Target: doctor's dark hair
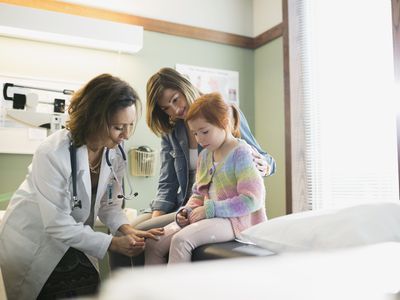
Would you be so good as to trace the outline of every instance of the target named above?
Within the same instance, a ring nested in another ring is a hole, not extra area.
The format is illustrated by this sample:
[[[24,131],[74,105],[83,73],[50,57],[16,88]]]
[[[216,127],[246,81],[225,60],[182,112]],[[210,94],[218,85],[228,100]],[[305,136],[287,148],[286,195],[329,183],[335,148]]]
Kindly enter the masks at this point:
[[[136,123],[141,111],[141,103],[138,94],[129,84],[122,80],[109,74],[101,74],[91,80],[82,88],[73,94],[68,108],[69,120],[66,127],[71,133],[73,142],[76,147],[84,145],[88,137],[97,134],[99,135],[108,133],[109,123],[113,115],[121,109],[134,105],[136,109]]]
[[[231,130],[232,134],[236,137],[240,137],[240,116],[238,108],[232,104],[227,104],[223,99],[220,93],[215,92],[213,93],[205,94],[198,98],[190,107],[187,113],[185,120],[188,121],[201,118],[205,119],[209,123],[219,128],[226,130]]]
[[[189,106],[201,95],[200,91],[183,75],[174,69],[165,67],[161,69],[149,78],[146,88],[147,95],[146,108],[146,121],[149,128],[158,136],[165,134],[170,133],[174,127],[174,121],[169,118],[168,114],[161,109],[158,104],[159,99],[163,96],[164,91],[167,89],[172,89],[181,92],[185,97]]]

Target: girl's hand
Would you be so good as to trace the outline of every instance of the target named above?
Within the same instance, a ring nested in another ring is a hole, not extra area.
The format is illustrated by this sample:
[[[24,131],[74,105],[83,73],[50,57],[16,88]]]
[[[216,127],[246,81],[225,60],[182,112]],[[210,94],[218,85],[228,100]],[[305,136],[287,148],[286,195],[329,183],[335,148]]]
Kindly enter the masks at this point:
[[[187,209],[183,208],[177,213],[176,217],[176,221],[179,226],[182,227],[186,226],[190,224],[189,219],[188,217],[189,213]]]
[[[189,216],[189,219],[190,223],[194,223],[206,218],[205,209],[205,207],[204,206],[201,206],[194,208]]]

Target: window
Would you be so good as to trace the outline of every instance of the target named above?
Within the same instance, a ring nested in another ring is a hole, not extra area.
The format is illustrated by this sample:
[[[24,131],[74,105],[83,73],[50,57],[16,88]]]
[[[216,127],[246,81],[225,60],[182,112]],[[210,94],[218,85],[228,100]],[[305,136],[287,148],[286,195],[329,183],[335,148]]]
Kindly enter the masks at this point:
[[[291,67],[298,65],[298,71],[291,73],[291,103],[296,103],[297,109],[292,109],[292,129],[292,146],[293,184],[304,184],[304,193],[295,194],[302,188],[293,187],[293,210],[314,209],[343,206],[374,201],[399,200],[396,128],[396,113],[399,96],[395,97],[391,4],[390,0],[373,0],[369,1],[353,0],[322,1],[318,0],[294,0],[289,2],[288,8],[293,10],[289,27]]]

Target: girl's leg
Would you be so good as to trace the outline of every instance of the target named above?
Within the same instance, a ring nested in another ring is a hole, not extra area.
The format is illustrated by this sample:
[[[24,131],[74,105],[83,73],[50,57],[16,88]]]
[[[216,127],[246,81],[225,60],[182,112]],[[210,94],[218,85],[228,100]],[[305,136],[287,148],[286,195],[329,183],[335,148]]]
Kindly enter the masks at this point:
[[[169,263],[191,262],[192,251],[199,246],[210,243],[223,242],[233,240],[235,236],[229,219],[221,218],[213,218],[211,219],[204,219],[198,222],[191,224],[183,229],[172,237],[171,245],[169,251]]]
[[[149,265],[160,264],[165,264],[167,261],[167,256],[172,238],[175,233],[181,230],[181,229],[176,223],[175,221],[164,227],[164,235],[158,237],[161,238],[157,241],[150,239],[146,239],[145,252],[145,266]]]

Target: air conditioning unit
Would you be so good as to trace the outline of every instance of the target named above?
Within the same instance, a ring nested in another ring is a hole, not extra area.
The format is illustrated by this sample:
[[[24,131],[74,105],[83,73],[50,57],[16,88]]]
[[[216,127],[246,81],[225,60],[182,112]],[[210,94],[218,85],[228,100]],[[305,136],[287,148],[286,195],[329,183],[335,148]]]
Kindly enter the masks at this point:
[[[25,7],[0,3],[0,36],[12,37],[67,45],[105,50],[131,54],[139,51],[143,46],[143,27],[139,26],[96,19],[56,12]]]

